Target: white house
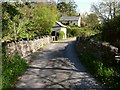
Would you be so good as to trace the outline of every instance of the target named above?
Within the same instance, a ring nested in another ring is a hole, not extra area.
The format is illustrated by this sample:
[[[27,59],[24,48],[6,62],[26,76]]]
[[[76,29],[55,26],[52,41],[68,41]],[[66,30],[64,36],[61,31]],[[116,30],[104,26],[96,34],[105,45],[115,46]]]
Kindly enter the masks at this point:
[[[52,36],[58,37],[57,36],[57,31],[60,30],[64,32],[63,40],[64,39],[66,39],[67,35],[67,31],[66,27],[68,26],[66,26],[61,23],[57,21],[56,20],[56,24],[57,25],[53,26],[52,31]]]
[[[79,16],[64,16],[60,17],[60,20],[58,20],[62,23],[67,22],[69,24],[67,25],[74,26],[74,25],[80,27],[81,25],[81,17]]]

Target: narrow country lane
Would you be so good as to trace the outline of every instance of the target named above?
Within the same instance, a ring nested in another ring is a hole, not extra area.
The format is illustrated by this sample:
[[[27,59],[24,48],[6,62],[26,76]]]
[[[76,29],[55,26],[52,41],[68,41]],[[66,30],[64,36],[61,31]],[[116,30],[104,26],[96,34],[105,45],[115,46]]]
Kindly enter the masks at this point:
[[[84,68],[80,63],[79,59],[76,54],[74,50],[74,45],[75,37],[74,39],[68,40],[63,41],[59,42],[52,43],[46,46],[41,50],[37,52],[30,56],[26,57],[26,59],[31,61],[31,63],[29,67],[25,73],[24,74],[24,75],[19,78],[19,80],[16,85],[16,88],[68,88],[77,89],[79,90],[79,88],[98,88],[96,89],[101,88],[101,87],[92,76],[88,74]]]

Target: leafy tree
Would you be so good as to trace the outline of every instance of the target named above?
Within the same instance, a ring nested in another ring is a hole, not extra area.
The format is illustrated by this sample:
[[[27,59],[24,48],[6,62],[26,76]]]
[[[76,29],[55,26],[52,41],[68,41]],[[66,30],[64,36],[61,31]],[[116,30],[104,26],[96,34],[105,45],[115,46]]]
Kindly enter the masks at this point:
[[[54,24],[56,20],[56,16],[53,11],[52,13],[50,9],[45,6],[47,5],[41,4],[39,6],[38,5],[36,9],[35,7],[34,13],[34,17],[32,18],[33,22],[32,23],[32,27],[35,27],[31,29],[35,31],[33,32],[37,33],[35,34],[40,36],[43,35],[49,35],[51,33],[51,29]]]
[[[74,3],[70,3],[60,2],[62,3],[58,3],[57,6],[58,10],[60,11],[61,15],[68,15],[69,16],[76,15],[76,4]]]
[[[2,25],[3,37],[6,36],[10,37],[8,38],[14,38],[12,37],[16,38],[15,31],[15,25],[18,23],[17,20],[14,19],[21,15],[22,14],[18,11],[20,10],[17,10],[14,4],[10,3],[5,2],[7,3],[2,3]]]
[[[120,10],[119,3],[120,3],[119,0],[104,0],[101,2],[97,4],[99,5],[93,5],[93,9],[98,16],[103,20],[101,29],[102,31],[102,37],[104,41],[107,41],[113,44],[114,44],[120,48],[120,36],[119,38],[120,32],[120,24],[119,26],[120,20],[120,13],[119,8]]]
[[[115,42],[120,41],[120,35],[119,37],[120,33],[120,24],[119,26],[120,20],[120,16],[116,16],[115,18],[107,21],[102,25],[102,29],[103,33],[102,31],[103,40],[111,42]],[[112,36],[112,37],[111,38],[111,36]]]
[[[69,2],[70,8],[68,13],[70,14],[68,15],[77,15],[76,8],[77,8],[77,4],[73,1],[74,2]]]
[[[47,5],[47,8],[50,9],[51,12],[55,15],[55,19],[58,20],[59,20],[60,14],[59,10],[57,9],[57,5],[53,4],[51,4]]]
[[[85,23],[86,23],[88,27],[95,28],[99,23],[97,15],[94,13],[90,13],[92,14],[87,15],[85,19]]]
[[[96,13],[100,18],[102,21],[103,22],[107,20],[108,19],[116,18],[114,17],[120,13],[119,10],[118,4],[118,0],[103,0],[103,1],[96,4],[93,4],[91,7],[92,11]]]
[[[86,14],[82,14],[81,17],[81,26],[84,27],[86,26],[90,28],[95,29],[99,26],[99,20],[97,19],[99,19],[97,15],[94,13],[87,14],[86,12]]]
[[[51,33],[51,29],[54,24],[55,20],[58,19],[59,14],[55,5],[40,4],[38,3],[39,4],[25,2],[23,3],[19,3],[17,2],[13,3],[3,2],[2,5],[2,21],[3,29],[2,27],[3,34],[2,38],[5,40],[19,40],[24,38],[28,39],[30,38],[34,38],[35,36],[48,35]]]

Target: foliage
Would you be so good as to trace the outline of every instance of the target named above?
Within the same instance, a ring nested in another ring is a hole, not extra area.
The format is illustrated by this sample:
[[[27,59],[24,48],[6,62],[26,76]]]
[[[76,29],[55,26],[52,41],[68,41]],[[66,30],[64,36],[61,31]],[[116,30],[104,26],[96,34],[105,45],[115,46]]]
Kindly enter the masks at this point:
[[[84,34],[84,32],[82,32],[83,30],[77,27],[72,27],[67,29],[67,33],[68,35],[73,37],[76,36],[81,35],[79,34]]]
[[[69,16],[76,15],[76,4],[74,3],[70,3],[60,2],[62,3],[58,3],[57,6],[58,10],[60,11],[61,15],[68,15]]]
[[[120,71],[118,66],[116,62],[115,64],[114,56],[108,49],[107,47],[99,46],[98,44],[92,43],[94,42],[88,39],[84,40],[86,39],[81,40],[83,39],[79,40],[81,41],[76,42],[76,50],[80,56],[81,63],[83,64],[90,73],[104,85],[108,87],[116,88],[120,88],[120,82],[119,84],[120,76]]]
[[[48,35],[51,33],[51,29],[59,15],[58,11],[55,5],[41,4],[37,3],[22,2],[24,3],[13,2],[15,3],[7,2],[2,2],[2,39],[5,41],[10,40],[17,41],[17,40],[34,38],[36,36]],[[27,67],[27,65],[24,59],[17,55],[7,55],[9,54],[5,53],[5,50],[3,50],[2,53],[2,66],[3,70],[2,74],[3,82],[2,80],[3,84],[2,82],[3,89],[9,88],[14,86],[16,79],[17,81],[18,76],[22,74],[25,70]]]
[[[2,39],[5,40],[14,40],[14,41],[26,38],[34,38],[35,36],[48,35],[50,34],[52,26],[53,26],[55,21],[58,17],[58,13],[59,14],[56,7],[53,5],[44,5],[46,4],[39,5],[32,3],[27,3],[29,2],[24,3],[20,3],[16,2],[12,3],[8,2],[2,2]],[[2,88],[3,90],[11,87],[14,87],[14,85],[18,77],[19,76],[26,70],[27,66],[27,65],[24,59],[17,55],[8,55],[3,49],[2,54]],[[4,47],[3,48],[4,50]]]
[[[120,32],[120,24],[119,26],[120,20],[120,9],[119,4],[120,4],[118,0],[111,0],[113,1],[107,0],[106,1],[104,0],[101,2],[97,4],[99,5],[92,5],[92,8],[95,13],[99,16],[102,21],[102,25],[101,28],[99,28],[102,32],[102,38],[103,40],[111,43],[119,48],[120,48],[120,36],[119,38]]]
[[[103,40],[111,42],[117,42],[115,41],[120,40],[120,35],[119,37],[120,33],[120,24],[119,26],[120,22],[120,16],[118,16],[113,19],[107,21],[103,24],[101,29],[102,29],[103,32],[102,33]],[[112,37],[111,38],[111,36],[112,36]]]
[[[20,12],[16,9],[15,5],[14,5],[10,3],[5,2],[7,3],[2,3],[2,18],[3,16],[2,21],[2,32],[3,30],[2,34],[3,32],[3,37],[6,36],[10,38],[15,38],[14,35],[14,27],[15,19],[14,18],[20,15],[21,15]],[[16,21],[16,23],[17,23],[17,22]],[[8,32],[9,32],[9,33],[8,34]]]
[[[52,13],[53,13],[56,20],[59,20],[60,14],[59,9],[58,11],[57,5],[51,4],[47,6],[48,10],[49,8]]]
[[[3,35],[3,39],[6,40],[17,40],[23,38],[28,38],[35,35],[33,34],[35,33],[29,33],[28,30],[29,27],[26,25],[31,22],[30,19],[32,15],[31,12],[32,14],[32,10],[30,6],[32,4],[28,4],[24,3],[22,4],[15,2],[16,3],[4,2],[3,1],[2,6],[3,10],[2,11],[3,19],[2,17],[3,32],[2,31]],[[12,6],[12,10],[11,8]],[[27,13],[26,11],[27,9]],[[14,14],[16,15],[13,15]]]
[[[71,28],[67,28],[67,37],[73,37],[72,33],[71,35],[72,29]]]
[[[98,27],[99,21],[98,20],[98,16],[94,13],[90,13],[92,14],[87,15],[84,20],[84,21],[88,27],[91,27],[89,28],[95,29],[96,27],[97,25]]]
[[[35,36],[48,35],[51,33],[51,29],[54,24],[55,20],[58,19],[59,14],[55,5],[39,4],[25,2],[23,3],[14,2],[14,3],[7,2],[3,2],[2,5],[2,17],[3,33],[2,31],[3,35],[2,38],[5,40],[19,40],[25,38],[34,38]]]
[[[8,88],[14,87],[15,81],[17,80],[18,76],[19,76],[26,70],[27,66],[27,65],[24,59],[23,59],[19,56],[18,55],[10,56],[4,53],[3,52],[2,61],[2,90],[4,90]]]
[[[83,27],[85,28],[73,27],[69,27],[71,28],[67,28],[67,33],[68,37],[71,37],[83,35],[88,36],[93,35],[97,33],[99,33],[99,31],[97,30],[93,30],[89,28]]]
[[[98,16],[94,13],[90,13],[92,14],[82,14],[81,17],[81,27],[88,27],[94,30],[94,29],[98,29],[99,27],[99,20]]]
[[[64,35],[65,35],[63,31],[58,30],[57,32],[58,34],[58,39],[63,39]]]
[[[119,88],[119,74],[117,70],[116,72],[116,69],[112,67],[108,66],[107,66],[99,60],[94,57],[94,56],[90,54],[92,52],[88,52],[87,54],[87,50],[85,54],[84,52],[81,56],[81,60],[82,64],[86,66],[87,70],[101,82],[103,82],[101,83],[107,86],[107,87],[118,88]]]
[[[97,14],[101,20],[103,22],[107,20],[107,19],[111,19],[118,15],[119,15],[120,11],[118,10],[120,9],[119,5],[119,1],[117,0],[102,0],[102,1],[96,4],[94,4],[91,6],[91,10]]]

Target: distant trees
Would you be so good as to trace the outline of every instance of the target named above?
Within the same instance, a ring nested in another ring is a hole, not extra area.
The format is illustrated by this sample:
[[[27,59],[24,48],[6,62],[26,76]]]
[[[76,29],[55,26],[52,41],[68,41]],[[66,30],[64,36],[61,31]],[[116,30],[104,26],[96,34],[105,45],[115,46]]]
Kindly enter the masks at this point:
[[[94,13],[90,13],[92,14],[88,14],[84,15],[86,14],[81,15],[82,19],[81,17],[81,25],[82,27],[86,26],[93,29],[97,28],[97,27],[99,24],[98,16]]]
[[[92,14],[88,14],[85,19],[85,23],[86,23],[88,27],[94,28],[99,24],[98,17],[95,13],[90,13]]]
[[[41,4],[37,3],[38,4],[32,3],[27,3],[29,2],[24,3],[20,3],[16,2],[12,3],[4,2],[2,4],[2,34],[3,32],[2,37],[5,40],[19,40],[25,38],[29,39],[30,38],[34,38],[36,36],[49,35],[51,33],[51,29],[54,24],[56,19],[58,18],[59,14],[57,10],[57,7],[54,5],[45,4]]]
[[[96,5],[92,5],[92,8],[94,12],[98,15],[102,22],[100,30],[102,31],[102,37],[104,41],[107,41],[113,44],[117,44],[115,45],[118,46],[120,49],[120,35],[119,37],[120,33],[120,24],[119,26],[120,22],[120,1],[118,0],[103,0],[103,1],[99,3]]]
[[[104,20],[115,18],[115,16],[120,14],[120,9],[119,11],[120,7],[119,9],[119,4],[118,0],[102,0],[102,1],[96,4],[93,4],[91,8],[93,12],[94,12],[99,16],[102,21],[106,21]]]
[[[57,4],[57,7],[61,14],[62,15],[68,15],[69,16],[76,15],[76,9],[77,5],[76,4],[72,2],[70,3],[61,2]]]

